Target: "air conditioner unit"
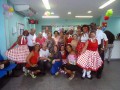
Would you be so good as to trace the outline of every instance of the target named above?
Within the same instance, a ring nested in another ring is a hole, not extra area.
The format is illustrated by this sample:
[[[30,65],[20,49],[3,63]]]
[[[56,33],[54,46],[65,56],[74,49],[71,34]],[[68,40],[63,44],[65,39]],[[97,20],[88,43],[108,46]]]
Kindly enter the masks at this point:
[[[14,8],[16,12],[24,16],[32,16],[36,14],[36,11],[33,9],[28,5],[14,5]]]

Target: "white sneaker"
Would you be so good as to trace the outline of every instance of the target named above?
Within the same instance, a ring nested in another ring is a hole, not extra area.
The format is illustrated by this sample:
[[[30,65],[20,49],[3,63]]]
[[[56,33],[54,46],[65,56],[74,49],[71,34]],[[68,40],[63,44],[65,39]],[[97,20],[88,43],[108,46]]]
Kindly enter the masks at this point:
[[[35,79],[37,77],[32,73],[30,73],[31,77]]]
[[[72,80],[75,76],[75,74],[73,74],[67,79]]]
[[[59,72],[56,72],[55,75],[58,76],[59,74]]]

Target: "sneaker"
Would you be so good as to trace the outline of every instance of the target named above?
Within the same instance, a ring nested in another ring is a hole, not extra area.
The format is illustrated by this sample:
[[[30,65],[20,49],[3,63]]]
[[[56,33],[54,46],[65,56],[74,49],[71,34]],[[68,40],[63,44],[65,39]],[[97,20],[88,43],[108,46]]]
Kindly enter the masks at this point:
[[[59,74],[59,72],[56,72],[55,75],[58,76]]]
[[[31,75],[31,77],[35,79],[36,77],[33,73],[29,74]]]
[[[92,79],[92,76],[90,75],[87,76],[88,79]]]
[[[69,80],[72,80],[73,79],[75,75],[73,73],[69,78]]]

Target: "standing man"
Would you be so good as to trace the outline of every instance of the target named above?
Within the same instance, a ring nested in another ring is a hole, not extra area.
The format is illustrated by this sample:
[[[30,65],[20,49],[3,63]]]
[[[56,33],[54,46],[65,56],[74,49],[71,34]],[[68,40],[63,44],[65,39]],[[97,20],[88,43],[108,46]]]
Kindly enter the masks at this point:
[[[108,39],[108,46],[106,52],[108,51],[108,57],[107,62],[109,63],[110,62],[112,50],[114,46],[113,43],[115,39],[115,38],[114,34],[107,30],[103,33],[105,33]]]
[[[101,58],[103,61],[104,62],[104,51],[107,47],[107,43],[104,47],[104,41],[107,42],[108,41],[107,37],[103,31],[98,28],[98,30],[96,24],[95,23],[91,23],[90,25],[91,29],[91,31],[96,31],[96,37],[98,41],[98,46],[99,44],[98,49],[99,53]],[[96,76],[99,80],[101,77],[104,66],[104,63],[103,64],[102,67],[98,69]]]
[[[29,36],[27,37],[28,43],[27,42],[30,53],[32,51],[35,44],[36,38],[36,33],[35,35],[36,29],[31,29]]]

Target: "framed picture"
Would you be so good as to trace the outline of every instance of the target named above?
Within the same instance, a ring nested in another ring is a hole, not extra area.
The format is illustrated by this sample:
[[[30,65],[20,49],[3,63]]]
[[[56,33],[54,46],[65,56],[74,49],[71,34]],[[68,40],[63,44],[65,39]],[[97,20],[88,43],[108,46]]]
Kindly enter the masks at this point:
[[[24,24],[20,23],[19,22],[17,27],[18,27],[17,31],[18,29],[18,36],[23,34],[24,28]]]

